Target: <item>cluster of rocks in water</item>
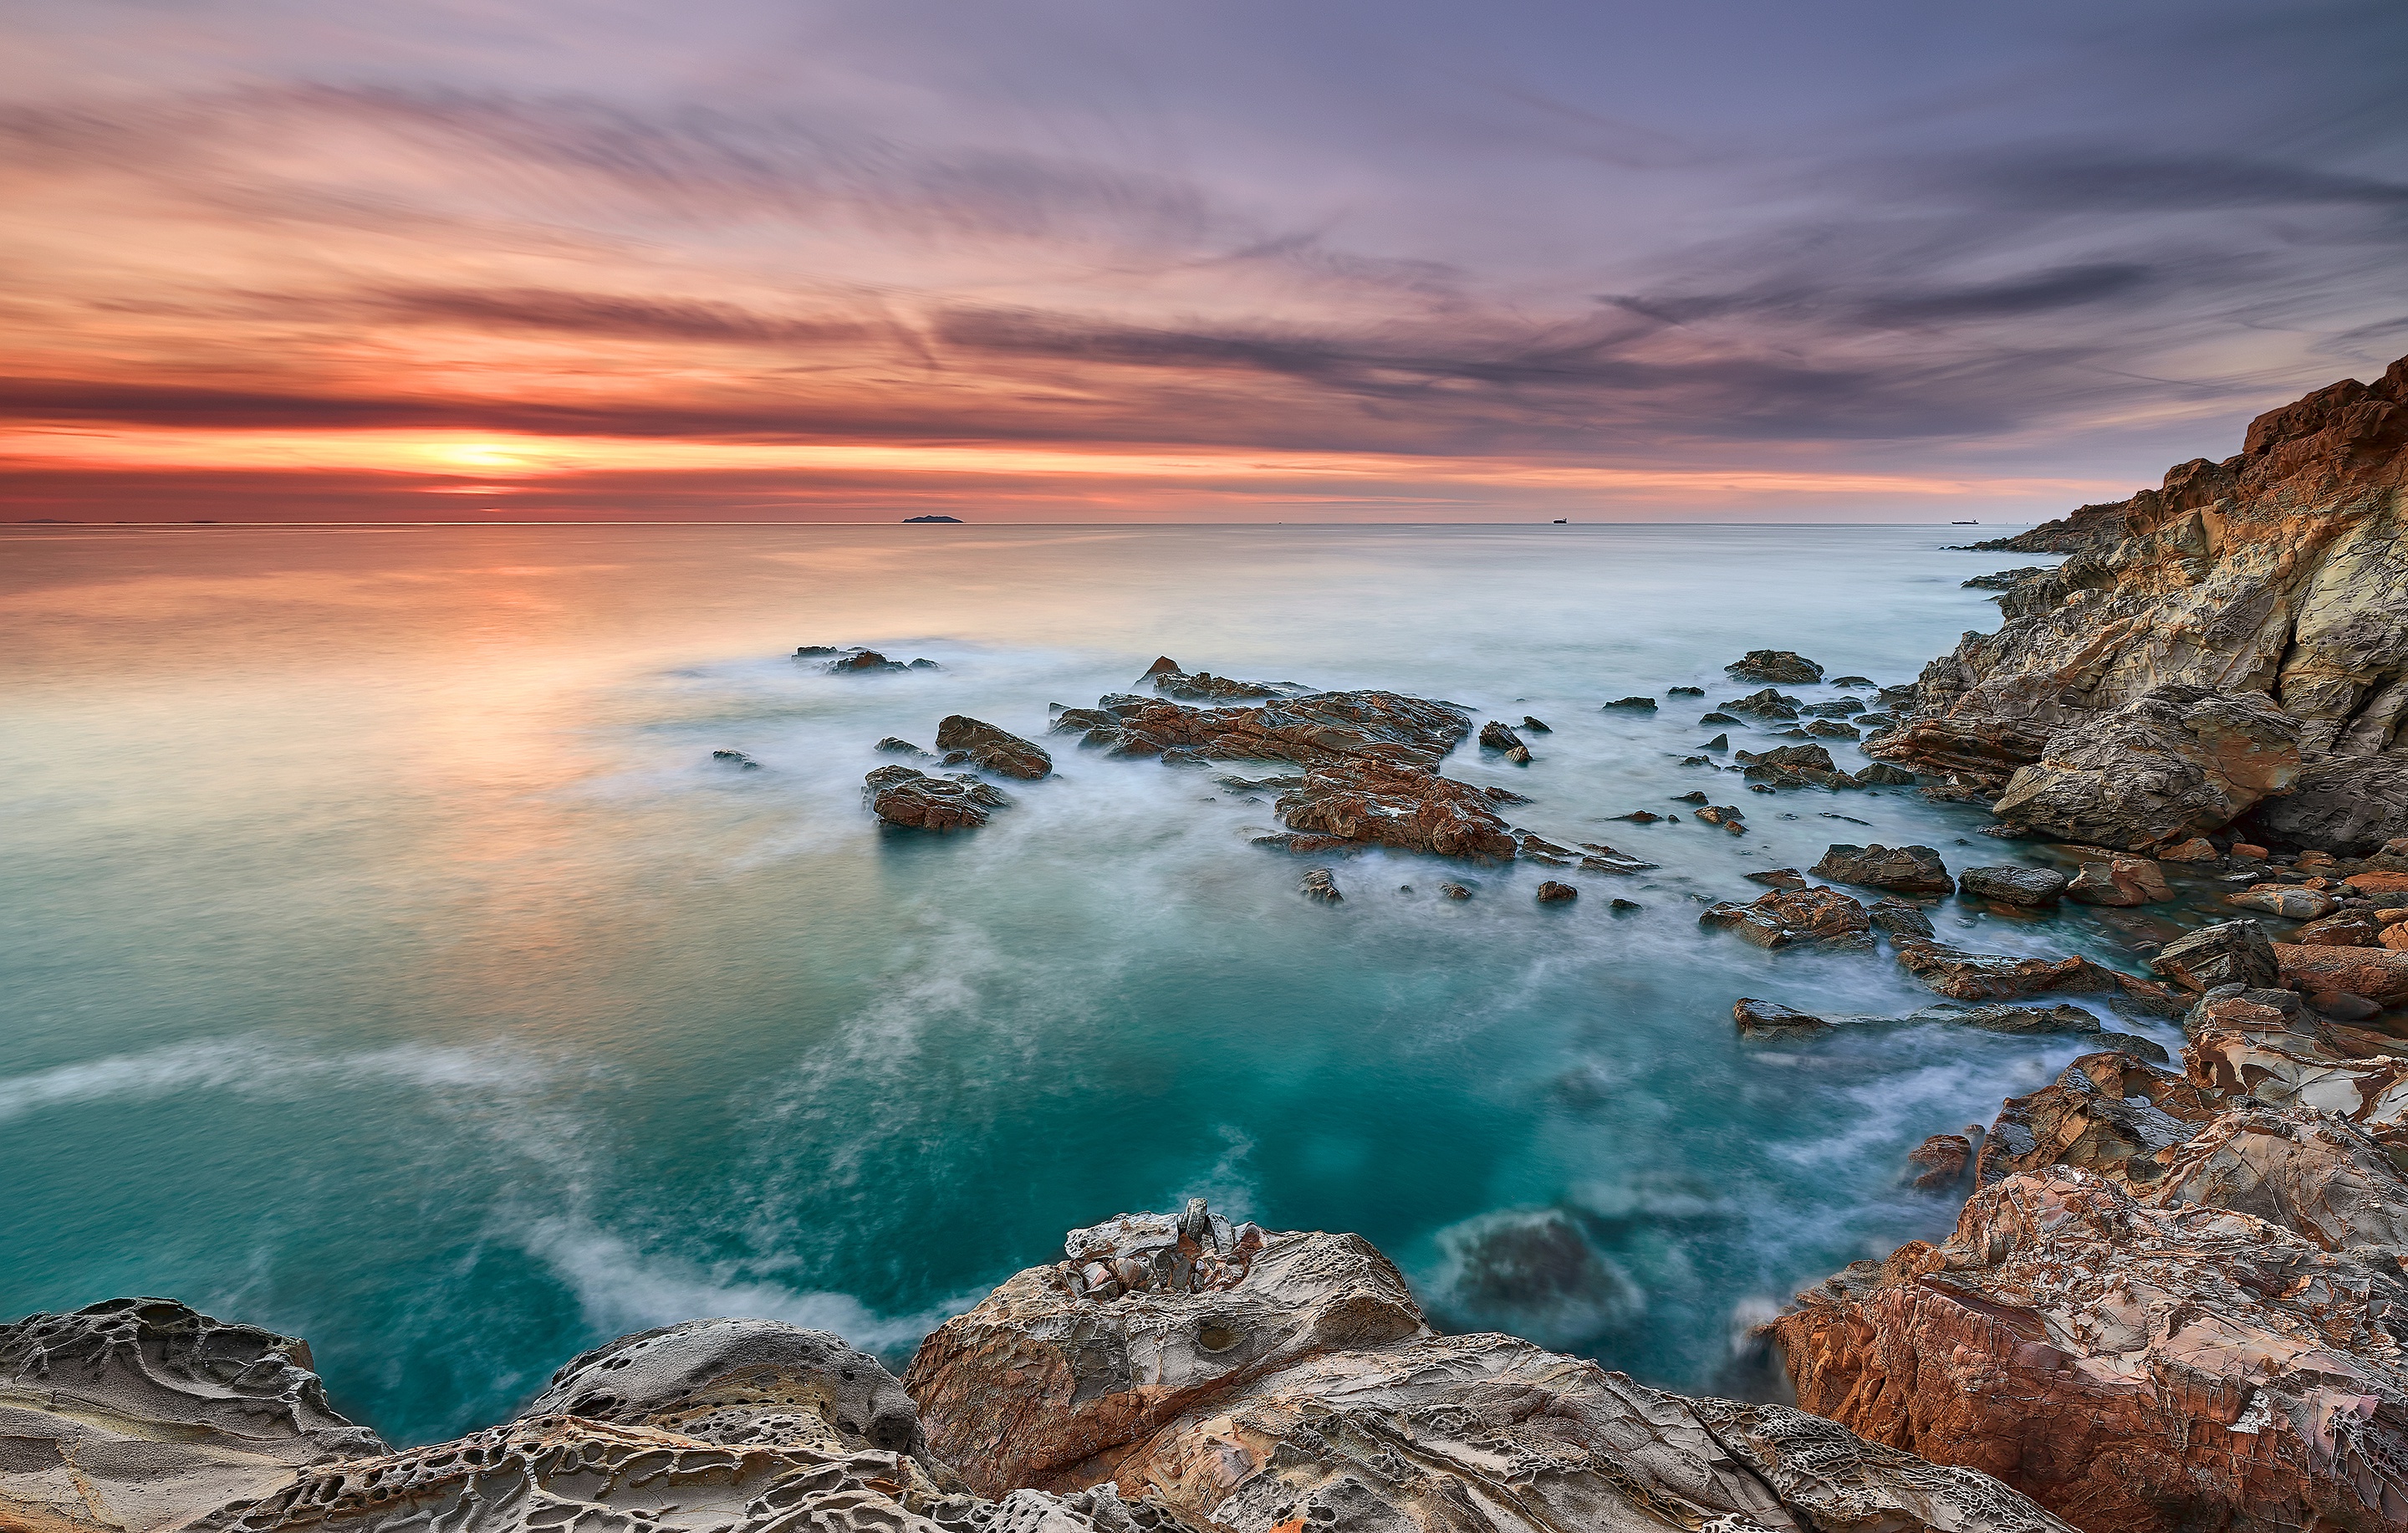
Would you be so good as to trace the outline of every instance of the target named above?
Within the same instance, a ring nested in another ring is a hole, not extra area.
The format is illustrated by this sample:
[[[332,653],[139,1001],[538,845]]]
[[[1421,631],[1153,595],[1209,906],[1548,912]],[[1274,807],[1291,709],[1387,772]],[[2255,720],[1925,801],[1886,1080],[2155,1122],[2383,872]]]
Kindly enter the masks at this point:
[[[767,1320],[705,1319],[628,1336],[569,1361],[513,1419],[448,1442],[395,1451],[329,1407],[303,1342],[156,1299],[123,1299],[0,1327],[0,1525],[32,1533],[526,1533],[577,1527],[687,1533],[1555,1533],[1590,1528],[1738,1533],[2061,1533],[2067,1526],[1985,1472],[1940,1466],[1787,1407],[1678,1396],[1509,1337],[1435,1335],[1393,1264],[1357,1236],[1235,1227],[1194,1200],[1178,1215],[1128,1214],[1068,1235],[1059,1259],[1025,1269],[925,1339],[902,1379],[833,1335]]]

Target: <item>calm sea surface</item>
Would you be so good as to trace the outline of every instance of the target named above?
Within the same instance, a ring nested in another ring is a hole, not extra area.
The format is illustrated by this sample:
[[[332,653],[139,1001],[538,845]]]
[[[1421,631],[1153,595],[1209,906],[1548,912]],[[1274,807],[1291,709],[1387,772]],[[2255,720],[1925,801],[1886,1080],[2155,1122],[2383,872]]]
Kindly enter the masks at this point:
[[[506,1415],[574,1352],[624,1331],[705,1314],[762,1314],[830,1328],[894,1357],[1012,1270],[1054,1257],[1065,1228],[1197,1194],[1270,1226],[1359,1230],[1395,1256],[1446,1326],[1512,1329],[1678,1388],[1727,1383],[1733,1328],[1838,1265],[1948,1227],[1954,1208],[1898,1186],[1904,1152],[2041,1083],[2083,1048],[1918,1027],[1777,1049],[1733,1038],[1733,997],[1899,1012],[1932,999],[1883,956],[1766,953],[1698,927],[1698,899],[1754,895],[1746,869],[1813,861],[1831,840],[1929,842],[1956,865],[2003,860],[1980,814],[1897,792],[1761,795],[1682,760],[1742,650],[1774,645],[1890,683],[1996,614],[1964,578],[2022,560],[1942,551],[1951,528],[1838,527],[20,529],[0,535],[5,885],[0,885],[0,1317],[150,1293],[309,1338],[338,1408],[400,1441],[436,1440]],[[1476,870],[1469,904],[1434,897],[1452,866],[1389,854],[1339,861],[1342,907],[1305,903],[1296,859],[1248,845],[1272,817],[1200,772],[1054,749],[1061,770],[971,836],[882,834],[857,794],[883,735],[929,742],[939,717],[962,710],[1041,739],[1048,708],[1128,688],[1158,652],[1220,674],[1405,690],[1554,724],[1526,769],[1465,747],[1448,769],[1530,795],[1513,820],[1557,840],[1605,840],[1663,865],[1628,880],[1583,873],[1575,907],[1537,907],[1538,867]],[[2082,950],[2131,964],[2087,916],[2016,924],[1952,905],[1942,929],[1992,951]],[[800,643],[859,643],[941,662],[941,672],[838,679],[786,657]],[[1753,835],[1609,820],[1697,786],[1748,809]],[[1709,690],[1649,720],[1598,706],[1680,683]],[[713,765],[719,747],[749,752],[762,771]]]

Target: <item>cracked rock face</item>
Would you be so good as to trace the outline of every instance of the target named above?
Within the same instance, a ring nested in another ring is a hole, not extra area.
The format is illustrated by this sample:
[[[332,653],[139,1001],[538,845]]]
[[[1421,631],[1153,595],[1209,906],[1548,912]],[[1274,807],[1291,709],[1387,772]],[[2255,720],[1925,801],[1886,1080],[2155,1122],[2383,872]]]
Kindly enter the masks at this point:
[[[2054,733],[2038,762],[2018,769],[1992,809],[2001,820],[2060,838],[2123,851],[2141,851],[2178,843],[2226,825],[2262,798],[2286,790],[2299,773],[2300,724],[2260,694],[2222,694],[2209,688],[2178,684],[2159,687],[2122,708]]]
[[[1810,1533],[2061,1533],[2064,1526],[1983,1473],[1941,1468],[1791,1410],[1674,1397],[1506,1336],[1433,1337],[1392,1266],[1354,1236],[1269,1235],[1235,1286],[1203,1292],[1082,1288],[1077,1263],[1178,1231],[1169,1217],[1136,1215],[1073,1235],[1068,1263],[1024,1272],[926,1340],[907,1376],[937,1447],[990,1494],[1014,1483],[1047,1489],[1102,1481],[1201,1526],[1240,1533],[1524,1533],[1574,1529]]]
[[[1808,943],[1837,950],[1865,950],[1872,947],[1871,922],[1865,907],[1852,896],[1825,886],[1775,890],[1745,905],[1725,902],[1712,906],[1698,916],[1701,924],[1727,928],[1756,946],[1772,949]]]
[[[1476,787],[1429,771],[1374,759],[1350,759],[1311,768],[1300,785],[1282,795],[1275,805],[1283,823],[1300,835],[1482,861],[1512,861],[1518,849],[1505,821],[1494,811],[1495,801]]]
[[[2383,1528],[2408,1521],[2408,1372],[2401,1350],[2408,1293],[2398,1265],[2330,1251],[2259,1216],[2211,1205],[2155,1206],[2090,1171],[2057,1165],[1981,1188],[1945,1244],[1909,1243],[1884,1264],[1863,1263],[1800,1297],[1800,1307],[1773,1324],[1805,1406],[1872,1439],[1949,1463],[1989,1469],[2090,1533],[2165,1533],[2195,1526]],[[2214,1178],[2184,1163],[2183,1187],[2210,1191]]]
[[[35,1314],[0,1328],[0,1526],[31,1533],[165,1528],[224,1501],[268,1494],[304,1466],[384,1451],[381,1440],[331,1411],[304,1342],[248,1325],[224,1324],[168,1299],[108,1300],[68,1314]]]
[[[997,789],[968,774],[942,776],[924,773],[898,764],[877,768],[866,775],[864,792],[874,813],[884,822],[900,826],[939,832],[978,827],[986,824],[992,809],[1009,804],[1009,799]]]
[[[1067,709],[1052,726],[1056,733],[1082,732],[1081,745],[1124,755],[1159,755],[1172,761],[1268,760],[1313,766],[1351,759],[1371,759],[1429,771],[1471,731],[1470,722],[1460,709],[1385,691],[1313,693],[1250,707],[1203,709],[1126,694],[1106,696],[1096,709]]]
[[[1810,872],[1831,881],[1880,888],[1903,894],[1945,895],[1954,892],[1956,884],[1935,850],[1923,846],[1891,848],[1877,844],[1865,846],[1835,842]]]
[[[1029,781],[1042,780],[1054,769],[1050,754],[1033,743],[995,725],[963,715],[951,715],[939,722],[935,742],[941,752],[960,752],[978,766],[1001,775]]]

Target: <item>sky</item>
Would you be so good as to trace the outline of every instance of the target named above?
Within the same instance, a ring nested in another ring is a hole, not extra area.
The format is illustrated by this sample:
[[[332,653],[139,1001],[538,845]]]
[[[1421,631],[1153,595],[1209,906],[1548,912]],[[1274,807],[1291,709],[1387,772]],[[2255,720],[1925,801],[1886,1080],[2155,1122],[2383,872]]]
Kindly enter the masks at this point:
[[[0,36],[0,520],[439,521],[583,519],[874,522],[937,513],[975,521],[2034,521],[2155,483],[2172,463],[2234,452],[2249,417],[2344,376],[2371,379],[2408,343],[2408,7],[2142,0],[1995,6],[1737,0],[1656,2],[838,0],[13,0]]]

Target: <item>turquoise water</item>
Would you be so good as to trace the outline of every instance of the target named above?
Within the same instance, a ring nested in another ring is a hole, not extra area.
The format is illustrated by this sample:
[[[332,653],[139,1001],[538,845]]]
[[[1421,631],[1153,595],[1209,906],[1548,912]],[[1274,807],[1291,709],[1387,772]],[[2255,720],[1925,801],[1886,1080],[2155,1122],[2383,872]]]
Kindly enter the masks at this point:
[[[1727,1015],[1737,995],[1876,1012],[1930,999],[1884,956],[1766,953],[1697,926],[1698,897],[1751,896],[1747,867],[1810,863],[1830,840],[1930,842],[1956,864],[2002,860],[1979,814],[1899,793],[1761,796],[1681,761],[1701,707],[1633,719],[1598,703],[1684,683],[1735,696],[1719,666],[1750,647],[1799,648],[1841,673],[1896,682],[1995,612],[1962,579],[2020,560],[1942,551],[1946,527],[969,528],[546,527],[10,532],[0,566],[7,893],[0,899],[0,1165],[9,1183],[0,1316],[150,1292],[309,1338],[338,1407],[400,1441],[436,1440],[506,1415],[569,1354],[623,1331],[703,1314],[765,1314],[833,1328],[893,1356],[1082,1223],[1198,1194],[1271,1226],[1360,1230],[1394,1255],[1446,1325],[1512,1328],[1679,1388],[1729,1385],[1732,1329],[1839,1264],[1949,1226],[1954,1209],[1897,1185],[1904,1152],[2042,1082],[2082,1047],[1916,1028],[1789,1048],[1741,1047]],[[1036,737],[1047,708],[1127,688],[1158,652],[1217,673],[1407,690],[1554,724],[1526,769],[1466,748],[1449,769],[1531,795],[1514,820],[1558,840],[1606,840],[1664,865],[1631,880],[1580,873],[1576,906],[1537,907],[1538,867],[1478,870],[1469,904],[1433,897],[1450,866],[1384,854],[1339,862],[1342,907],[1306,904],[1294,859],[1247,844],[1272,821],[1202,773],[1054,750],[1061,770],[973,836],[884,834],[859,804],[872,742],[963,710]],[[1953,906],[1942,927],[1992,951],[2118,951],[2090,917],[2016,924]],[[941,661],[941,673],[833,679],[784,658],[798,643],[857,643]],[[1748,809],[1754,834],[1608,821],[1697,786]],[[765,770],[715,767],[714,747],[745,750]]]

